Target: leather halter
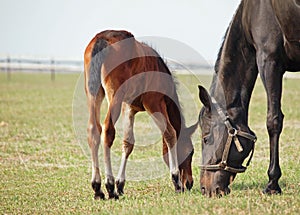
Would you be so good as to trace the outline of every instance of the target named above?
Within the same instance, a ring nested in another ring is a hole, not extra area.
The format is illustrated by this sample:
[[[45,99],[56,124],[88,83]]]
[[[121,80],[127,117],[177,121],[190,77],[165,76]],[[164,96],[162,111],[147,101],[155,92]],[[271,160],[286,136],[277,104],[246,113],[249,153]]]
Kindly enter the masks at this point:
[[[226,116],[214,98],[212,96],[212,103],[215,107],[219,115],[227,128],[228,132],[228,136],[224,149],[221,162],[218,164],[199,165],[202,170],[215,171],[220,170],[224,170],[233,173],[241,173],[245,172],[250,163],[251,160],[253,156],[254,150],[254,145],[257,139],[257,137],[256,136],[243,131],[237,129],[233,127],[230,121],[228,116]],[[250,156],[247,162],[246,167],[242,166],[240,167],[242,168],[235,168],[230,166],[229,167],[227,162],[230,148],[233,139],[233,141],[238,151],[238,152],[242,152],[243,148],[238,138],[238,136],[248,139],[253,142],[253,148],[252,148]]]

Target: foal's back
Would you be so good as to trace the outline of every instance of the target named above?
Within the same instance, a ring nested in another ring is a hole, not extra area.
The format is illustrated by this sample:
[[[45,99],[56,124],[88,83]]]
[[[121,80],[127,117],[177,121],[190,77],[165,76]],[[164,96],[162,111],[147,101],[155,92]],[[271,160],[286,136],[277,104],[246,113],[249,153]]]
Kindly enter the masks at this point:
[[[86,85],[86,90],[93,94],[97,94],[99,88],[102,88],[110,101],[114,97],[118,97],[124,101],[129,103],[139,111],[143,111],[147,105],[142,103],[152,102],[153,93],[157,95],[155,101],[159,95],[162,99],[164,94],[173,96],[175,92],[174,83],[170,72],[163,60],[155,50],[147,45],[137,41],[131,33],[124,31],[107,30],[100,33],[95,36],[87,47],[85,54],[85,60],[87,68],[85,69]],[[96,60],[91,61],[96,55],[102,55],[95,58]]]

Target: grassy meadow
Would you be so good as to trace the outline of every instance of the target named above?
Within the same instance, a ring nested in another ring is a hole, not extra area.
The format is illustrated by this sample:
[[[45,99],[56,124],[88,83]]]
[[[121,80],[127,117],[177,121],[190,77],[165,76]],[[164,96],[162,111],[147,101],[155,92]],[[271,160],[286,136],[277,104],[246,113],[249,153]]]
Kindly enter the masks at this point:
[[[252,163],[246,172],[238,175],[231,187],[231,194],[222,198],[206,198],[200,194],[199,177],[200,173],[199,166],[201,158],[200,132],[198,128],[193,137],[195,148],[193,167],[194,179],[194,186],[191,191],[175,195],[168,171],[161,160],[161,144],[158,130],[144,113],[138,114],[135,127],[136,141],[136,146],[130,158],[132,166],[128,166],[128,178],[125,188],[125,195],[118,200],[94,201],[90,183],[91,173],[91,167],[86,140],[86,106],[82,85],[82,75],[76,74],[57,74],[53,83],[49,74],[12,73],[11,80],[7,80],[5,72],[0,74],[0,214],[185,214],[300,214],[300,133],[300,79],[284,78],[283,102],[283,111],[285,115],[284,128],[281,138],[280,151],[280,161],[283,175],[280,180],[283,195],[267,196],[261,193],[267,181],[267,171],[269,159],[269,146],[265,123],[266,115],[266,94],[259,78],[257,81],[250,106],[250,128],[256,132],[258,139]],[[211,77],[207,76],[183,75],[178,75],[179,91],[183,93],[180,97],[186,119],[187,125],[196,122],[201,105],[198,99],[198,84],[209,86]],[[113,154],[119,157],[121,150],[120,142],[122,126],[117,124],[118,134],[113,149]]]

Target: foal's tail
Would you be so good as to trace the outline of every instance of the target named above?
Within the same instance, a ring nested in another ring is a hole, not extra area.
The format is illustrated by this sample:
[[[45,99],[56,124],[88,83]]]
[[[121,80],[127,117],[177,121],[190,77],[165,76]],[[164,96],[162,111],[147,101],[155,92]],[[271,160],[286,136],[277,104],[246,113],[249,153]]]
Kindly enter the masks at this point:
[[[89,69],[89,73],[88,88],[90,93],[94,96],[96,96],[101,86],[101,73],[100,71],[106,55],[107,50],[105,49],[108,45],[108,43],[106,40],[102,39],[97,39],[93,47],[91,55],[91,60]]]

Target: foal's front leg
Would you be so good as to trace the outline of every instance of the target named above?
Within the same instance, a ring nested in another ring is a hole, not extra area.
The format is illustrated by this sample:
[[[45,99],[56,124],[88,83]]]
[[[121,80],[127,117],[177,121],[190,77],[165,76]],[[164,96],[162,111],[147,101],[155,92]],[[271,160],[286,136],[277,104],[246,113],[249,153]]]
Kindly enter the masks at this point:
[[[123,195],[124,193],[125,179],[125,172],[127,161],[127,160],[133,149],[135,140],[133,131],[134,117],[137,112],[131,109],[129,105],[124,103],[122,112],[123,114],[123,132],[124,130],[123,142],[122,155],[120,168],[118,174],[116,183],[117,189],[119,195]]]
[[[178,162],[177,149],[177,138],[176,131],[172,125],[168,116],[166,104],[164,102],[160,102],[162,103],[157,107],[152,107],[151,111],[151,115],[157,125],[161,131],[163,135],[163,141],[166,143],[168,151],[168,162],[173,184],[174,184],[175,190],[176,192],[180,192],[183,191],[183,188],[181,180]]]
[[[167,144],[168,150],[169,166],[173,184],[174,184],[175,190],[176,192],[180,192],[183,191],[183,186],[181,180],[178,162],[177,147],[177,143],[176,132],[172,125],[167,123],[167,127],[164,133],[163,132],[163,137],[165,140]]]

